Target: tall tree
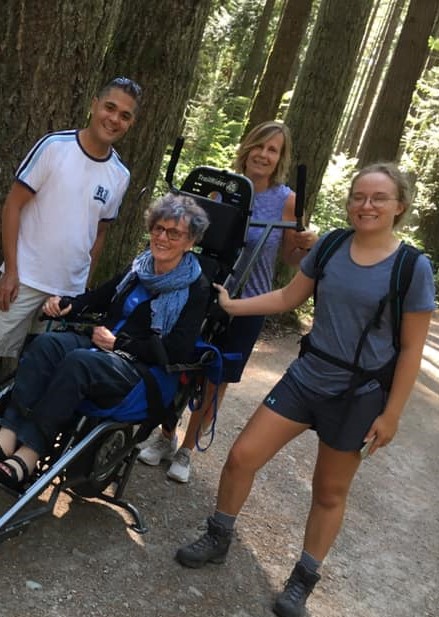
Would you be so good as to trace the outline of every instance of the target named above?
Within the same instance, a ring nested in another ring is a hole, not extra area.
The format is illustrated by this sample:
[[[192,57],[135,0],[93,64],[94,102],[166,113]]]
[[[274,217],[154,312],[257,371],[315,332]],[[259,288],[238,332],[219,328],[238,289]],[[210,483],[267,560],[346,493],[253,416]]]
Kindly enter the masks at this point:
[[[146,2],[142,0],[126,0],[116,28],[116,33],[109,45],[104,64],[104,74],[109,77],[115,74],[125,74],[137,80],[145,89],[137,126],[122,142],[120,150],[132,172],[131,186],[117,223],[111,228],[105,250],[100,262],[97,274],[99,280],[106,277],[125,264],[137,250],[144,234],[143,215],[145,204],[151,195],[166,147],[176,136],[176,130],[185,108],[194,68],[210,6],[210,0],[158,0]],[[138,205],[135,198],[142,185],[146,188],[145,201]]]
[[[313,33],[285,120],[292,132],[294,161],[290,176],[293,186],[295,181],[294,173],[295,163],[299,162],[308,165],[308,181],[306,207],[308,217],[312,212],[323,175],[332,151],[333,143],[354,76],[357,56],[372,5],[374,0],[363,0],[357,3],[353,12],[351,0],[322,0]]]
[[[286,0],[273,47],[267,61],[259,88],[251,109],[246,129],[246,132],[261,122],[275,118],[278,110],[281,99],[288,86],[288,81],[291,71],[291,67],[295,60],[309,19],[313,0]]]
[[[256,81],[263,68],[265,57],[265,45],[269,29],[271,19],[275,3],[275,0],[266,0],[263,10],[258,23],[253,42],[253,44],[238,85],[235,92],[236,95],[250,98],[253,94]]]
[[[405,0],[397,0],[392,8],[392,12],[389,19],[386,23],[384,36],[379,47],[379,53],[375,61],[373,62],[365,90],[361,99],[354,119],[352,123],[351,129],[345,149],[349,151],[352,156],[356,155],[367,120],[369,114],[381,79],[384,71],[385,64],[389,55],[405,2]]]
[[[376,160],[392,160],[397,158],[401,137],[414,90],[428,56],[428,41],[438,15],[439,7],[437,0],[411,0],[401,33],[391,62],[360,148],[359,157],[359,162],[361,166]]]
[[[380,6],[380,0],[374,0],[374,5],[369,18],[367,26],[357,57],[357,69],[351,92],[344,111],[342,120],[338,128],[337,135],[334,144],[334,151],[341,152],[347,133],[349,133],[353,118],[361,102],[364,89],[372,66],[375,61],[380,45],[380,42],[387,18],[382,19],[377,18]],[[389,0],[387,7],[387,12],[391,11],[391,7],[394,0]],[[377,22],[385,22],[380,24],[377,29]],[[378,35],[375,34],[378,29]]]
[[[85,122],[91,98],[101,80],[101,67],[105,49],[122,5],[122,0],[77,0],[73,3],[60,0],[42,3],[31,0],[3,0],[0,24],[0,105],[2,112],[0,127],[0,200],[2,204],[12,181],[14,172],[20,160],[37,139],[48,131],[80,126]]]

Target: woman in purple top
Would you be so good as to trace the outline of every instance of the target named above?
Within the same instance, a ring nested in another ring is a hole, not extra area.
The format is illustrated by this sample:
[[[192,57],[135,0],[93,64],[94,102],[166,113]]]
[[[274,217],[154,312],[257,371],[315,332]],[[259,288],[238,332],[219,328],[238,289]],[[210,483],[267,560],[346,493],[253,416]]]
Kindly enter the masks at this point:
[[[292,144],[288,127],[281,122],[269,121],[257,126],[250,131],[239,146],[234,166],[236,171],[247,176],[253,183],[255,192],[252,220],[277,221],[283,220],[295,222],[295,193],[283,183],[290,167]],[[150,465],[157,465],[163,460],[173,460],[167,476],[179,482],[187,482],[190,474],[190,455],[195,446],[197,432],[201,424],[209,426],[213,413],[212,404],[216,387],[209,382],[204,402],[200,411],[192,413],[183,442],[177,452],[177,435],[162,428],[161,434],[141,451],[139,460]],[[252,269],[241,297],[250,297],[271,291],[276,259],[280,248],[283,261],[291,265],[296,265],[318,238],[313,232],[273,229]],[[221,347],[222,351],[241,354],[241,360],[224,366],[223,381],[217,393],[219,406],[224,396],[228,383],[239,382],[244,369],[263,326],[264,316],[244,316],[233,319],[226,338]],[[242,260],[237,276],[244,270],[263,230],[259,228],[250,227],[245,250],[247,258]]]

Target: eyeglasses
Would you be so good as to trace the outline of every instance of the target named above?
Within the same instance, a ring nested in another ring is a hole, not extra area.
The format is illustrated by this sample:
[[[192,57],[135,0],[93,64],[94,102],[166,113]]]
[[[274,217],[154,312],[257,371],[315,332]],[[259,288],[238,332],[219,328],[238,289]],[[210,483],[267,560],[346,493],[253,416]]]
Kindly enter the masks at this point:
[[[159,224],[155,224],[150,231],[150,234],[155,237],[160,237],[164,232],[168,240],[173,241],[177,241],[182,239],[183,237],[188,235],[188,232],[182,231],[175,228],[174,227],[166,228]]]
[[[126,92],[132,95],[137,99],[142,96],[142,90],[139,84],[129,78],[125,77],[115,77],[109,84],[110,87],[118,87],[122,89]]]
[[[391,197],[385,194],[380,194],[368,195],[357,193],[349,196],[348,201],[348,205],[355,208],[364,206],[368,200],[372,206],[377,208],[381,208],[387,205],[388,202],[393,201],[399,201],[397,197]]]

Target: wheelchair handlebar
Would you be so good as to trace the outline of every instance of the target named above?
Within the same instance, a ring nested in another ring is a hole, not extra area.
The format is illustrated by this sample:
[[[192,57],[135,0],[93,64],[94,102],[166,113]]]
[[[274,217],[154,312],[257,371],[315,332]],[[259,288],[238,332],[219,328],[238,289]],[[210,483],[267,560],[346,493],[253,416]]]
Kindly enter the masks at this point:
[[[96,326],[101,325],[106,316],[106,313],[84,313],[73,318],[69,318],[69,314],[64,316],[52,317],[44,314],[39,317],[39,321],[43,322],[46,321],[53,321],[60,322],[67,325],[82,325]]]
[[[170,190],[173,192],[177,190],[173,183],[173,178],[174,174],[180,155],[182,149],[184,144],[184,137],[178,136],[176,140],[166,172],[165,179],[168,185]]]

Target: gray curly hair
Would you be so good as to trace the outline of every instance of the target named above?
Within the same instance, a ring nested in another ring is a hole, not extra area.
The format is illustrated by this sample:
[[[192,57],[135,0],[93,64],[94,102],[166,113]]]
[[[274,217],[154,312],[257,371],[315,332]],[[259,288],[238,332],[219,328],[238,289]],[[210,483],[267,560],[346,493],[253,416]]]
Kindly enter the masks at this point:
[[[145,219],[149,232],[159,220],[174,220],[177,224],[182,219],[187,223],[189,238],[196,243],[200,242],[210,223],[207,215],[204,209],[199,206],[192,197],[185,195],[171,193],[167,193],[155,201],[152,205],[145,213]]]

